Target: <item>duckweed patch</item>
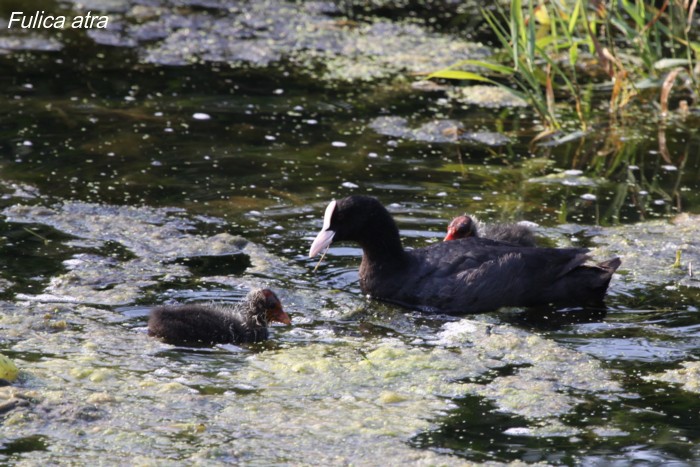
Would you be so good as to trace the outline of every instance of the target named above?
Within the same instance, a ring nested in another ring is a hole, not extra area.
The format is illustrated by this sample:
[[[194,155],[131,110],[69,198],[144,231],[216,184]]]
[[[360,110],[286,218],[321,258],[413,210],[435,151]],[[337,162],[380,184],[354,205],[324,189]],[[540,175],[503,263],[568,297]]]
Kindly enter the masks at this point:
[[[283,275],[303,272],[255,244],[223,233],[216,236],[197,235],[192,219],[180,211],[107,206],[68,202],[50,207],[13,205],[4,211],[11,222],[43,223],[87,242],[93,249],[112,241],[131,253],[112,256],[78,253],[64,263],[68,271],[51,279],[43,294],[17,296],[28,302],[4,302],[0,322],[11,354],[24,370],[18,387],[4,392],[2,405],[10,439],[18,439],[38,429],[49,445],[58,444],[88,461],[99,449],[116,462],[120,451],[129,449],[146,462],[156,458],[219,461],[234,459],[272,462],[293,458],[299,462],[366,463],[380,454],[407,462],[458,464],[463,462],[451,452],[436,452],[411,446],[410,439],[440,429],[441,421],[456,411],[455,401],[468,396],[487,400],[494,410],[521,421],[506,435],[540,439],[571,437],[622,438],[628,430],[614,421],[587,430],[566,419],[592,401],[619,402],[639,396],[623,388],[618,375],[595,358],[524,329],[500,322],[491,316],[422,324],[404,311],[337,292],[285,291],[283,301],[295,316],[295,329],[273,328],[273,340],[265,345],[247,348],[219,348],[196,352],[169,347],[145,335],[143,320],[122,320],[110,310],[80,304],[133,304],[144,289],[166,278],[187,278],[192,272],[171,259],[191,254],[236,252],[250,255],[256,275],[273,269]],[[672,231],[681,238],[692,230],[693,219],[681,218],[675,225],[653,222],[647,230],[655,241]],[[611,255],[610,239],[629,235],[625,227],[596,229],[597,255]],[[236,287],[257,282],[252,274],[241,278],[219,277],[204,278]],[[674,370],[647,378],[671,382],[682,382],[683,372]],[[107,445],[82,444],[81,434],[87,431],[106,440]],[[45,462],[45,450],[22,454],[27,461]],[[690,375],[685,383],[693,391],[694,370],[690,364],[683,370]],[[37,301],[65,301],[61,306],[30,302]],[[614,287],[626,287],[628,277],[622,276]],[[651,275],[647,281],[663,281],[666,276]],[[66,248],[79,248],[79,243],[69,240]],[[124,226],[124,231],[110,229],[111,224]],[[64,426],[59,438],[52,433]],[[211,238],[212,252],[204,248]]]
[[[507,136],[498,133],[483,131],[467,131],[462,123],[454,120],[438,120],[425,123],[416,128],[411,128],[407,119],[401,117],[385,116],[376,118],[368,125],[379,134],[409,140],[433,143],[448,143],[467,142],[478,143],[490,146],[499,146],[507,144],[510,140]]]
[[[133,1],[131,9],[104,8],[113,11],[109,29],[89,31],[90,38],[100,44],[138,49],[142,62],[159,65],[182,66],[204,63],[223,63],[235,67],[264,67],[286,60],[302,71],[328,81],[365,81],[394,76],[399,73],[426,74],[467,58],[482,58],[491,53],[487,47],[429,31],[418,24],[392,22],[376,19],[363,22],[345,19],[336,8],[319,8],[319,2],[290,3],[277,0],[266,0],[242,4],[208,3],[205,9],[196,1],[187,9],[188,2],[182,2],[183,8],[175,10],[163,8],[148,2]],[[88,8],[82,2],[71,2],[80,10]],[[319,64],[324,71],[318,73]]]
[[[700,228],[700,216],[684,214],[670,220],[661,220],[644,222],[601,230],[596,240],[598,247],[595,252],[596,256],[619,255],[623,261],[619,272],[623,274],[620,286],[626,290],[652,285],[667,285],[675,290],[681,291],[685,288],[700,288],[700,278],[693,268],[700,268],[700,244],[697,233]],[[679,264],[674,268],[678,254]]]
[[[696,393],[700,393],[700,362],[692,361],[680,363],[680,368],[674,369],[670,369],[660,373],[656,373],[645,376],[645,379],[649,381],[655,381],[675,384],[679,385],[683,390]]]
[[[517,96],[498,86],[476,85],[471,86],[455,87],[450,87],[447,93],[448,97],[462,104],[473,105],[489,108],[510,107],[525,107],[529,104]]]
[[[312,2],[200,0],[61,0],[59,9],[110,14],[108,30],[9,33],[0,38],[4,91],[0,93],[3,227],[1,242],[0,352],[18,365],[18,379],[0,382],[0,463],[27,465],[78,464],[199,465],[374,465],[387,459],[402,465],[469,465],[689,463],[700,459],[695,359],[698,354],[697,219],[699,200],[697,109],[673,110],[660,122],[648,108],[629,109],[614,122],[600,104],[601,86],[593,86],[583,109],[592,124],[584,131],[558,133],[529,145],[543,121],[500,90],[410,81],[462,59],[488,57],[491,48],[466,41],[479,5],[439,1]],[[549,245],[593,247],[596,261],[619,255],[624,263],[612,281],[606,309],[538,314],[539,310],[502,310],[466,319],[417,313],[366,298],[358,291],[359,250],[335,246],[316,272],[306,253],[329,200],[353,193],[374,194],[391,209],[409,248],[440,241],[449,217],[467,210],[488,222],[536,221],[538,239]],[[243,288],[272,286],[293,318],[292,327],[271,326],[271,339],[257,345],[199,349],[168,346],[146,335],[148,308],[162,302],[239,299]],[[681,211],[692,213],[674,221],[647,221]],[[679,81],[670,102],[687,97]],[[37,0],[45,11],[57,2]],[[560,118],[573,118],[571,105]]]
[[[583,395],[599,393],[611,397],[623,394],[621,386],[612,373],[602,367],[600,363],[589,356],[566,348],[555,342],[507,325],[494,326],[465,319],[445,324],[436,341],[442,345],[461,346],[468,345],[484,358],[488,358],[492,367],[502,367],[508,365],[518,365],[514,375],[499,376],[486,384],[469,383],[465,386],[468,391],[491,400],[500,410],[532,420],[554,419],[570,411],[583,400],[575,394]]]
[[[111,257],[94,254],[76,254],[64,263],[67,273],[52,278],[41,294],[20,294],[17,298],[38,301],[98,304],[115,306],[135,303],[144,289],[165,281],[174,281],[189,277],[191,273],[185,265],[173,263],[174,259],[187,258],[218,257],[229,255],[249,255],[252,263],[251,272],[262,273],[282,264],[280,260],[267,253],[264,248],[237,236],[224,233],[207,236],[191,233],[194,229],[192,221],[184,216],[182,210],[114,206],[74,202],[66,202],[52,207],[13,205],[3,210],[9,222],[44,224],[89,242],[90,248],[103,248],[109,242],[119,245],[137,257],[126,261]],[[81,247],[80,243],[70,242],[72,246]]]

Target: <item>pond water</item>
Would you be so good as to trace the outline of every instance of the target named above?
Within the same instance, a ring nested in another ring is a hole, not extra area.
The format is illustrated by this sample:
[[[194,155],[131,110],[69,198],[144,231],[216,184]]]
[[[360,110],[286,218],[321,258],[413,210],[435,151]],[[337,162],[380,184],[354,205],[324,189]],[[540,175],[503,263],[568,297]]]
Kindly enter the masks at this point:
[[[27,465],[55,463],[152,464],[345,465],[543,462],[554,464],[695,464],[700,461],[700,281],[692,270],[700,265],[700,112],[695,108],[660,121],[649,104],[618,125],[601,116],[590,131],[530,145],[542,128],[531,110],[508,98],[495,106],[468,104],[459,91],[416,87],[414,77],[466,57],[486,57],[490,50],[444,28],[407,20],[411,10],[392,10],[392,19],[326,3],[182,1],[176,9],[155,1],[92,1],[79,3],[111,17],[108,30],[8,31],[4,25],[15,5],[0,8],[0,154],[1,168],[0,352],[20,367],[19,380],[0,389],[0,463]],[[449,219],[467,210],[485,222],[531,221],[542,245],[589,247],[599,261],[618,255],[623,262],[610,287],[605,309],[543,310],[507,309],[476,316],[426,315],[368,299],[359,290],[357,270],[362,252],[353,244],[335,244],[318,267],[307,255],[328,201],[352,194],[370,194],[382,200],[396,218],[406,247],[418,247],[441,241]],[[210,349],[171,347],[145,335],[148,310],[156,304],[207,300],[239,301],[250,287],[273,287],[293,321],[292,327],[274,326],[268,342],[241,347],[222,345]],[[72,14],[85,13],[77,3],[36,1],[36,8]]]

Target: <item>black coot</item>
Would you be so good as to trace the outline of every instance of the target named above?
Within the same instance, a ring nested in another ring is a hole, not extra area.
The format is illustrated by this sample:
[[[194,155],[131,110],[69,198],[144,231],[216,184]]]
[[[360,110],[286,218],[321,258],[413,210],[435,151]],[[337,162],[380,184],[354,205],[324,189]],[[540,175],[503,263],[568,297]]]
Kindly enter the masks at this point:
[[[233,306],[215,306],[193,304],[174,306],[161,306],[152,310],[148,322],[148,334],[161,339],[165,342],[177,345],[211,345],[219,343],[247,343],[265,340],[268,336],[268,323],[277,321],[287,325],[291,324],[291,319],[283,310],[280,301],[274,292],[268,289],[257,289],[250,292],[243,301]]]
[[[342,241],[355,241],[362,247],[363,255],[359,273],[361,290],[375,298],[428,311],[451,313],[475,313],[493,310],[504,306],[569,305],[600,304],[613,274],[621,263],[619,257],[596,265],[585,265],[588,250],[580,248],[555,249],[523,247],[482,238],[474,237],[439,243],[423,248],[407,251],[403,249],[396,224],[391,216],[378,200],[365,196],[351,196],[330,203],[325,212],[323,227],[311,245],[310,256],[315,256],[332,243]]]
[[[484,225],[471,216],[464,214],[453,219],[449,224],[444,241],[454,240],[462,238],[475,237],[480,237],[510,243],[521,246],[532,247],[536,246],[535,238],[531,229],[526,226],[519,224],[500,224]]]

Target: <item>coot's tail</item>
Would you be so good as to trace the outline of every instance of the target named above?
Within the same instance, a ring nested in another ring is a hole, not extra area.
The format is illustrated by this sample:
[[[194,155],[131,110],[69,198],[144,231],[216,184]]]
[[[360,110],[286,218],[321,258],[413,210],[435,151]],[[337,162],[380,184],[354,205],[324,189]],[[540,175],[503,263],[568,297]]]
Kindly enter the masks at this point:
[[[552,302],[558,305],[596,305],[602,302],[613,274],[621,264],[620,258],[614,258],[595,265],[580,265],[561,277],[550,286],[546,290],[542,295],[554,298]]]
[[[621,265],[621,261],[619,257],[614,258],[598,264],[597,266],[604,270],[608,271],[607,276],[607,281],[609,282],[612,275],[619,267]]]

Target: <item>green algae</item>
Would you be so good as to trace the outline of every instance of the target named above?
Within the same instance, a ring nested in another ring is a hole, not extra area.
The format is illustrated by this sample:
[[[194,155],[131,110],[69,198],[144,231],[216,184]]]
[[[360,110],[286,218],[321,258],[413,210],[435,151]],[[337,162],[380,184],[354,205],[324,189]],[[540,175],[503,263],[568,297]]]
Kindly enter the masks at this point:
[[[558,436],[553,430],[545,430],[541,422],[579,404],[579,397],[567,395],[567,390],[589,395],[604,390],[617,391],[616,383],[591,358],[509,326],[486,321],[462,320],[447,324],[430,345],[416,345],[395,337],[369,338],[337,335],[332,339],[322,332],[315,332],[298,342],[293,329],[274,328],[280,348],[244,353],[219,350],[197,354],[180,353],[134,329],[111,322],[111,311],[67,304],[57,311],[45,304],[16,303],[2,307],[0,326],[13,329],[12,350],[22,367],[27,387],[24,399],[32,402],[13,407],[6,435],[14,438],[41,425],[41,432],[50,437],[53,455],[34,451],[23,458],[29,462],[45,462],[61,452],[81,452],[80,460],[89,461],[95,452],[101,452],[105,462],[117,461],[125,449],[142,458],[194,462],[221,462],[234,458],[259,465],[292,460],[296,463],[350,463],[364,465],[388,456],[399,462],[457,465],[464,463],[450,454],[412,448],[406,441],[418,433],[436,428],[440,419],[455,408],[452,400],[466,394],[479,394],[496,402],[499,409],[521,414],[532,420],[528,428],[530,436]],[[515,363],[525,364],[520,384],[515,384],[512,376],[495,377],[488,385],[467,382],[489,373],[492,369]],[[60,333],[41,331],[47,313],[67,321],[70,325]],[[577,431],[550,420],[557,433]],[[43,355],[35,361],[25,361],[21,355]],[[530,404],[532,412],[523,411],[519,404]],[[83,440],[81,432],[90,432],[90,439]],[[196,388],[219,388],[214,392]]]
[[[501,146],[510,142],[508,137],[499,133],[483,131],[467,131],[462,123],[452,120],[437,120],[425,123],[415,128],[410,126],[408,120],[402,117],[388,116],[374,118],[368,126],[380,134],[408,140],[432,143],[445,143],[470,142],[483,144],[489,146]]]
[[[90,38],[100,44],[138,49],[142,62],[160,65],[181,66],[202,63],[224,63],[234,67],[264,67],[285,61],[292,63],[296,69],[327,81],[366,81],[395,76],[402,73],[426,74],[466,58],[481,59],[490,53],[488,48],[447,35],[430,32],[427,28],[414,24],[372,19],[360,22],[343,18],[336,8],[320,8],[317,2],[288,3],[280,0],[265,0],[240,4],[212,2],[203,11],[199,2],[183,2],[183,7],[176,10],[164,8],[148,2],[133,2],[132,8],[116,8],[111,1],[98,9],[110,12],[111,29],[88,32]],[[78,11],[87,9],[82,1],[73,3]]]
[[[593,356],[543,336],[529,326],[508,326],[499,313],[442,327],[443,316],[430,323],[403,310],[365,300],[351,283],[358,257],[339,282],[325,274],[311,275],[303,258],[310,221],[291,219],[316,209],[304,196],[344,196],[320,181],[302,195],[297,185],[286,198],[278,192],[252,199],[243,194],[218,201],[218,211],[240,219],[249,209],[277,208],[277,198],[306,209],[282,216],[278,224],[287,230],[278,250],[286,259],[253,242],[239,244],[228,235],[210,242],[222,246],[219,252],[188,250],[197,237],[208,243],[217,224],[202,224],[185,211],[155,212],[139,208],[106,215],[106,205],[81,208],[50,206],[49,211],[71,211],[71,219],[45,223],[79,238],[60,242],[71,251],[63,272],[51,275],[43,293],[26,292],[15,299],[65,300],[61,306],[11,302],[0,306],[0,345],[23,365],[19,384],[11,390],[2,432],[10,439],[24,439],[42,432],[49,451],[18,454],[20,466],[72,462],[94,464],[204,465],[337,464],[375,465],[385,459],[407,464],[471,465],[472,453],[460,445],[432,450],[412,448],[406,441],[416,433],[442,429],[460,397],[467,396],[516,421],[521,430],[511,434],[535,439],[529,446],[496,425],[492,435],[474,436],[490,456],[498,442],[535,457],[543,445],[556,446],[561,437],[578,436],[558,449],[583,463],[599,461],[599,453],[627,450],[644,456],[646,446],[668,443],[667,436],[653,434],[668,428],[660,417],[669,417],[670,398],[654,428],[643,438],[634,432],[627,406],[617,410],[614,421],[586,421],[594,408],[636,394],[630,376],[658,371],[636,367],[625,374],[607,369],[614,343]],[[416,72],[470,55],[469,46],[440,50],[443,37],[409,25],[387,26],[383,19],[353,24],[304,2],[302,13],[314,16],[310,29],[288,32],[274,20],[290,21],[271,4],[267,18],[259,11],[224,38],[241,4],[185,0],[177,10],[132,2],[129,9],[104,1],[108,10],[123,13],[119,27],[105,35],[87,32],[96,43],[135,50],[141,60],[155,64],[224,63],[238,69],[283,64],[259,74],[284,82],[287,72],[300,71],[319,80],[363,81]],[[261,280],[281,278],[283,302],[293,310],[295,326],[289,329],[274,328],[272,341],[258,348],[177,349],[148,340],[144,332],[146,308],[136,309],[141,316],[127,320],[117,310],[75,304],[110,305],[133,303],[156,284],[177,289],[179,279],[194,278],[236,288],[258,286]],[[697,264],[692,229],[653,221],[637,228],[564,226],[537,231],[563,247],[574,236],[598,247],[594,257],[623,256],[623,267],[613,280],[610,304],[619,308],[619,295],[667,286],[685,290],[698,284],[689,267]],[[485,184],[510,196],[491,205],[505,221],[522,215],[523,202],[541,204],[543,198],[522,193],[521,180],[569,166],[551,156],[524,160],[525,175],[506,153],[527,150],[507,147],[499,154],[503,164],[485,166],[480,150],[470,156],[471,164],[442,164],[447,171],[462,173]],[[421,210],[435,232],[443,229],[435,213],[441,204],[420,198],[425,190],[455,194],[450,210],[463,209],[465,186],[451,188],[450,181],[465,182],[437,172],[442,180],[405,179],[394,185],[417,191],[417,196],[392,196],[377,183],[375,195],[413,206],[403,221]],[[409,116],[393,133],[377,133],[422,144],[489,141],[466,140],[468,121],[435,116]],[[253,263],[244,276],[199,276],[173,260],[192,254],[248,255]],[[640,323],[636,341],[613,323],[639,320],[638,314],[618,311],[608,322],[620,345],[648,346],[659,337],[675,348],[687,338],[682,331]],[[130,124],[157,124],[148,107],[115,112],[102,105],[78,106],[61,95],[66,111],[80,113],[60,125],[79,125],[88,115],[107,121],[123,119]],[[118,153],[137,160],[145,151],[127,126],[113,140]],[[428,179],[437,173],[413,166],[416,156],[409,154],[410,165],[374,163],[379,178],[392,179],[418,168]],[[218,99],[185,96],[169,102],[173,108],[220,109]],[[601,187],[602,181],[578,175],[566,181],[554,176],[530,185]],[[378,92],[351,101],[353,120],[361,115],[363,100],[381,102],[381,115],[395,108]],[[318,118],[327,133],[347,124],[316,113],[316,102],[303,102],[307,109],[294,112]],[[10,198],[36,199],[36,189],[14,183],[4,188]],[[634,433],[618,445],[600,447],[585,440],[621,436]],[[262,125],[225,105],[218,117],[246,119],[243,125]],[[381,154],[374,131],[366,131],[359,143]],[[98,154],[105,136],[96,130],[86,152]],[[153,87],[181,91],[170,73]],[[103,216],[105,227],[81,224],[81,217]],[[283,114],[276,106],[254,101],[267,116]],[[375,47],[368,39],[399,49],[396,57]],[[309,174],[297,167],[290,175],[296,185]],[[666,305],[672,312],[682,305],[672,291]],[[108,243],[118,243],[126,254],[112,257]],[[30,224],[44,223],[38,210],[25,217]],[[675,260],[675,248],[682,250],[680,268],[665,268]],[[188,197],[188,209],[205,212],[198,200]],[[25,112],[46,102],[24,99]],[[520,137],[523,127],[492,137]],[[244,223],[263,241],[257,222]],[[426,42],[420,54],[411,55],[405,49],[419,46]],[[494,99],[470,103],[466,105],[488,107]],[[407,153],[387,151],[396,161]],[[557,452],[551,463],[567,463]],[[100,0],[90,0],[90,8],[100,8]],[[656,351],[651,361],[668,358]],[[435,159],[456,160],[438,152]],[[563,334],[586,332],[580,326]],[[312,174],[330,167],[314,165]],[[83,255],[85,247],[101,254]],[[183,190],[192,184],[188,171]],[[603,340],[587,336],[580,340],[598,342]],[[285,41],[301,40],[289,48]],[[296,150],[292,142],[283,152]],[[520,454],[502,454],[508,460]]]
[[[42,35],[30,35],[5,36],[0,37],[0,53],[6,53],[10,51],[48,51],[52,52],[59,51],[63,48],[63,44],[57,39],[45,37]]]
[[[88,242],[91,248],[102,248],[109,242],[119,245],[137,257],[124,261],[113,257],[94,254],[77,254],[63,263],[69,271],[51,279],[41,294],[19,294],[18,299],[53,302],[66,302],[111,305],[123,305],[137,302],[144,289],[165,281],[173,281],[189,277],[191,273],[187,267],[173,262],[175,259],[248,255],[252,262],[251,273],[263,273],[275,268],[283,271],[283,262],[268,253],[264,248],[240,237],[224,233],[206,236],[190,233],[193,229],[193,222],[183,216],[181,210],[105,205],[76,202],[66,202],[50,207],[14,204],[5,209],[4,213],[10,222],[47,225]],[[78,248],[89,245],[69,240],[68,244]]]
[[[596,238],[597,247],[594,253],[601,256],[619,255],[622,259],[620,271],[624,275],[622,285],[624,289],[632,289],[652,285],[666,285],[671,287],[690,288],[700,287],[700,280],[693,272],[693,267],[700,265],[700,247],[696,241],[698,229],[700,229],[700,215],[682,214],[671,220],[661,220],[642,222],[632,225],[617,226],[601,230]],[[681,252],[679,267],[673,267],[677,257],[677,252]]]
[[[448,90],[447,94],[450,99],[463,104],[471,105],[488,108],[513,107],[524,107],[529,106],[527,102],[508,91],[498,86],[478,85],[471,85],[473,86],[452,87]]]
[[[184,218],[182,210],[108,205],[78,202],[65,202],[51,207],[20,205],[12,205],[3,211],[9,222],[45,224],[77,237],[105,242],[115,242],[124,246],[138,257],[163,260],[206,255],[238,254],[247,241],[242,238],[223,233],[207,237],[189,234],[193,227],[192,222]]]
[[[170,280],[187,277],[191,275],[188,269],[180,265],[166,265],[142,258],[121,262],[112,258],[95,255],[78,254],[73,259],[63,262],[71,271],[52,278],[42,293],[37,295],[18,294],[16,299],[49,302],[66,302],[108,305],[124,305],[136,302],[142,294],[142,289],[155,285],[160,280]]]
[[[438,342],[449,345],[469,345],[490,361],[490,365],[495,368],[510,365],[520,366],[512,376],[499,377],[486,384],[469,383],[465,386],[469,392],[490,399],[500,410],[533,420],[552,419],[569,412],[583,400],[575,394],[581,395],[599,393],[613,398],[616,393],[622,394],[622,387],[611,372],[603,368],[599,362],[588,355],[566,348],[555,342],[507,325],[496,326],[468,320],[446,323],[438,337]]]
[[[6,424],[5,436],[13,438],[40,425],[41,431],[51,438],[51,454],[33,451],[23,459],[36,463],[80,448],[82,461],[90,461],[90,453],[102,452],[104,462],[116,462],[125,449],[148,459],[222,461],[235,456],[263,464],[294,458],[295,463],[340,462],[367,463],[381,453],[409,462],[421,460],[455,465],[462,463],[450,456],[421,451],[396,442],[429,425],[426,417],[450,407],[449,400],[437,394],[456,395],[459,386],[446,376],[461,367],[461,359],[451,352],[414,349],[397,341],[379,342],[362,356],[367,347],[364,339],[345,339],[331,346],[318,344],[238,356],[219,352],[183,361],[166,346],[142,333],[118,325],[105,327],[102,320],[110,313],[85,306],[65,309],[63,317],[81,327],[56,334],[27,334],[13,343],[13,351],[19,355],[36,354],[44,356],[35,362],[21,361],[28,385],[41,391],[26,390],[33,402],[12,407],[12,422]],[[19,305],[14,316],[26,324],[14,328],[33,329],[34,321],[43,319],[44,305]],[[220,386],[219,396],[204,395],[193,388],[201,386]],[[225,364],[219,374],[212,374],[208,367],[217,360]],[[247,396],[234,389],[247,386]],[[18,399],[16,390],[7,399]],[[198,439],[193,446],[188,437]],[[91,433],[85,440],[81,432]]]
[[[23,369],[23,387],[5,396],[7,436],[13,439],[38,432],[46,436],[52,449],[23,454],[23,461],[41,463],[79,452],[80,461],[94,461],[98,452],[103,463],[118,462],[125,451],[143,463],[224,463],[233,461],[256,465],[276,463],[372,464],[379,458],[390,458],[402,463],[458,465],[465,463],[452,453],[413,448],[408,441],[418,434],[438,429],[442,420],[455,409],[454,401],[469,394],[490,401],[497,411],[521,418],[522,425],[510,434],[537,439],[588,435],[604,438],[624,436],[624,428],[613,423],[584,430],[565,418],[592,400],[612,401],[636,396],[623,390],[618,375],[590,356],[533,333],[498,321],[492,316],[450,321],[435,328],[417,326],[411,316],[387,306],[348,297],[343,294],[301,290],[285,292],[284,302],[300,312],[299,328],[273,328],[273,347],[225,349],[189,354],[151,339],[140,329],[120,324],[112,311],[67,302],[59,307],[39,303],[7,302],[0,307],[0,323],[13,355]],[[173,243],[186,243],[193,235],[188,218],[177,213],[136,209],[125,216],[135,226],[129,240],[110,234],[109,239],[150,258],[107,258],[96,255],[76,255],[67,263],[75,277],[56,276],[57,291],[61,282],[114,288],[135,276],[126,269],[144,269],[142,287],[153,281],[146,259],[157,265],[172,255],[173,248],[148,247],[148,239],[161,231],[177,233]],[[8,213],[23,221],[45,223],[88,240],[104,241],[103,220],[80,221],[56,208],[8,208]],[[390,331],[354,333],[348,329],[334,331],[340,320],[359,319]],[[92,212],[115,223],[121,214],[91,206]],[[281,261],[263,250],[261,256],[282,268]],[[63,286],[66,296],[81,296],[78,290]],[[604,242],[610,229],[604,229],[597,238]]]
[[[580,170],[566,170],[553,173],[540,177],[534,177],[527,180],[528,183],[547,185],[559,185],[581,187],[595,187],[605,183],[605,179],[586,177]]]
[[[681,368],[670,369],[663,372],[646,375],[644,379],[648,381],[655,381],[675,384],[679,385],[683,390],[696,393],[700,393],[700,362],[692,361],[680,363]]]
[[[405,24],[377,21],[344,30],[338,48],[324,48],[324,52],[331,56],[322,61],[328,71],[321,77],[328,80],[359,81],[388,77],[398,73],[425,74],[462,59],[484,57],[489,50],[480,45],[458,40],[442,35],[427,32],[424,28],[413,24]]]
[[[446,322],[435,333],[434,327],[417,326],[410,314],[344,294],[302,289],[283,292],[285,305],[290,302],[298,328],[275,328],[272,348],[223,350],[189,356],[147,337],[142,330],[120,324],[112,311],[74,303],[122,303],[137,300],[140,288],[152,286],[161,276],[184,277],[191,273],[180,265],[168,262],[177,254],[207,254],[199,246],[212,236],[196,235],[191,219],[180,211],[65,203],[49,207],[13,205],[5,210],[11,221],[45,224],[98,245],[108,241],[118,243],[136,257],[76,254],[65,263],[69,271],[51,278],[45,292],[64,296],[68,302],[58,306],[26,302],[5,302],[0,308],[0,324],[13,356],[23,368],[23,387],[5,397],[7,435],[17,439],[40,426],[52,445],[51,456],[37,450],[22,457],[28,462],[46,462],[53,455],[81,452],[81,460],[88,461],[98,452],[115,462],[126,449],[147,463],[160,458],[169,462],[214,463],[235,459],[241,462],[262,464],[288,461],[369,464],[380,455],[406,462],[454,465],[464,462],[450,454],[414,448],[407,442],[417,434],[438,429],[442,420],[455,409],[454,401],[465,396],[476,396],[492,403],[497,411],[517,417],[524,423],[511,434],[537,439],[589,435],[601,438],[624,436],[624,427],[613,423],[584,430],[566,418],[592,400],[614,401],[637,396],[623,389],[619,375],[603,367],[599,360],[524,329],[505,324],[490,316]],[[260,273],[278,267],[283,275],[301,272],[250,241],[212,242],[219,254],[221,245],[233,245],[261,266]],[[597,254],[610,254],[611,237],[647,238],[623,226],[596,230]],[[682,238],[692,230],[694,219],[680,218],[676,224],[650,222],[651,239],[673,233]],[[209,277],[231,286],[254,285],[256,278]],[[105,440],[106,445],[80,444],[84,432]],[[347,320],[362,320],[358,333],[337,324]],[[113,289],[116,295],[96,301],[101,292]],[[123,225],[127,232],[111,231],[107,225]],[[682,261],[695,260],[691,250]],[[133,281],[134,290],[120,288]],[[627,275],[615,279],[625,285]],[[648,280],[666,280],[653,274]]]

